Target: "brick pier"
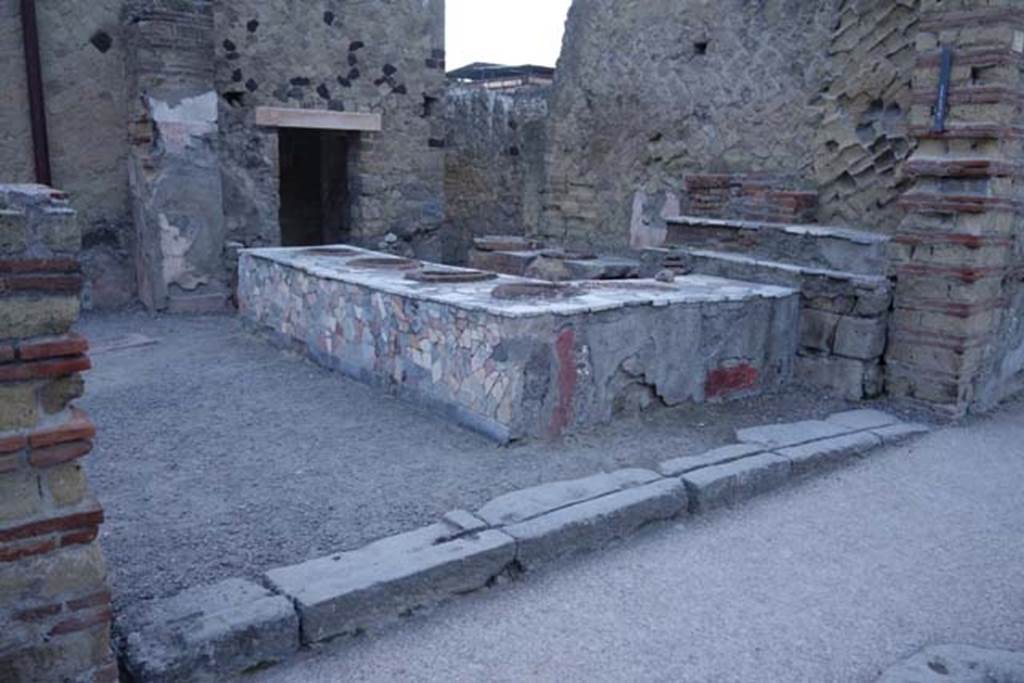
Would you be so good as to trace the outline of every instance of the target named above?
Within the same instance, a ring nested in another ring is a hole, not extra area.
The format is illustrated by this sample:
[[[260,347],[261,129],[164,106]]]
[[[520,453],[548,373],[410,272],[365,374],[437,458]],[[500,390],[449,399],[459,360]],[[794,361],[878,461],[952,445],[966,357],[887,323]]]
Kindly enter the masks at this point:
[[[991,3],[984,7],[953,11],[945,5],[922,18],[918,34],[911,130],[920,143],[906,166],[915,183],[900,201],[907,213],[894,240],[893,266],[897,284],[887,357],[887,386],[890,394],[915,398],[944,407],[956,415],[974,407],[986,409],[1019,388],[1024,362],[1024,327],[1018,314],[1024,301],[1024,253],[1021,249],[1021,219],[1024,214],[1020,177],[1024,135],[1024,13],[1015,2]],[[952,48],[953,59],[948,102],[949,117],[941,130],[934,123],[942,48]]]
[[[61,193],[39,185],[0,185],[0,681],[117,681],[117,669],[110,652],[111,606],[104,561],[97,538],[104,512],[91,493],[79,460],[91,451],[95,429],[88,417],[70,403],[83,393],[82,372],[90,368],[86,341],[70,331],[78,317],[82,278],[78,263],[80,237],[75,215]]]

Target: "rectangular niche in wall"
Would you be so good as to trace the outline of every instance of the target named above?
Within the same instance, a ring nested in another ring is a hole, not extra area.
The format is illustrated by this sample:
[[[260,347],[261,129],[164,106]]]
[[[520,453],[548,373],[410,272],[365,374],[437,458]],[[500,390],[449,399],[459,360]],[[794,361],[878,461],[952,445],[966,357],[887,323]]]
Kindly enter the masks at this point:
[[[350,228],[349,217],[348,169],[350,134],[343,131],[294,128],[279,128],[278,133],[279,155],[279,176],[281,245],[286,246],[311,246],[347,242]]]

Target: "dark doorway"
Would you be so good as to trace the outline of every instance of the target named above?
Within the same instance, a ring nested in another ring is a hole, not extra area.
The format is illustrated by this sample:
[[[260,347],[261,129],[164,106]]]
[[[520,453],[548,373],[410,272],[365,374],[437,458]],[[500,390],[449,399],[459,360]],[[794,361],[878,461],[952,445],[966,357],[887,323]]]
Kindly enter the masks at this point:
[[[347,168],[349,137],[345,132],[282,128],[278,130],[280,174],[279,182],[281,242],[282,246],[310,246],[341,243],[347,240],[349,232],[349,209]]]

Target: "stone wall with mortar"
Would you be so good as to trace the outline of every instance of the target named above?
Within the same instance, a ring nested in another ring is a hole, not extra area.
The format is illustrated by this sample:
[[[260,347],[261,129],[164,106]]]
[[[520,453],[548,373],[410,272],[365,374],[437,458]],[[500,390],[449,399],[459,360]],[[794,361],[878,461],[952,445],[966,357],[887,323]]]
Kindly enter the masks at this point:
[[[572,4],[552,96],[542,236],[609,249],[626,245],[633,222],[656,222],[662,213],[677,213],[684,175],[699,172],[764,172],[808,175],[813,165],[813,130],[821,122],[820,90],[829,73],[824,48],[832,31],[831,3],[810,3],[798,0],[700,2],[668,0],[628,3],[611,0],[587,0]]]
[[[695,174],[756,174],[785,178],[790,188],[817,191],[820,220],[891,233],[900,219],[896,201],[906,187],[901,165],[914,147],[907,130],[918,0],[831,0],[816,3],[789,0],[705,2],[660,0],[626,4],[605,0],[591,0],[573,4],[553,93],[541,235],[606,249],[628,244],[631,233],[661,231],[664,216],[678,213],[685,200],[684,176]]]
[[[211,70],[203,91],[213,94],[215,134],[211,142],[198,141],[197,150],[216,154],[223,198],[207,197],[208,202],[223,205],[223,232],[194,242],[180,221],[163,237],[143,224],[141,233],[167,242],[172,261],[189,251],[187,260],[218,261],[195,277],[180,269],[167,280],[171,288],[214,277],[227,286],[233,262],[224,242],[261,247],[278,243],[277,130],[253,126],[254,106],[266,105],[378,112],[384,116],[384,132],[358,136],[350,154],[356,171],[349,176],[354,242],[375,243],[390,231],[399,237],[399,249],[439,259],[443,210],[444,104],[444,0],[398,0],[352,3],[341,0],[212,2],[98,0],[69,7],[61,2],[36,2],[54,177],[73,198],[82,218],[86,302],[101,308],[122,305],[137,299],[135,255],[153,252],[137,244],[128,166],[142,157],[154,160],[162,154],[160,134],[153,135],[153,118],[138,110],[138,75],[148,70],[153,88],[162,75],[174,82],[190,51]],[[18,1],[0,5],[0,78],[11,95],[0,100],[0,155],[4,159],[5,179],[28,182],[34,179]],[[154,263],[138,271],[145,299],[163,307],[162,266]],[[143,53],[128,48],[139,33],[138,13],[148,9],[162,24]],[[197,35],[195,23],[172,20],[195,12],[199,8],[213,12],[208,34]],[[192,164],[197,183],[211,188],[210,160]],[[144,204],[166,193],[143,189]],[[165,110],[181,103],[165,92]],[[185,215],[194,208],[186,203],[179,210]],[[188,193],[188,187],[168,191]]]
[[[121,30],[121,11],[125,0],[93,0],[81,3],[37,2],[36,7],[48,126],[53,181],[71,196],[77,209],[83,237],[82,265],[86,276],[84,296],[87,305],[110,307],[125,304],[135,299],[135,278],[131,262],[133,235],[126,167],[128,152],[125,130],[127,115],[127,94],[125,78],[125,47]],[[12,0],[0,3],[0,81],[4,87],[4,96],[0,98],[0,157],[5,182],[35,182],[34,174],[19,2]]]
[[[130,157],[128,166],[136,237],[135,262],[140,299],[152,311],[224,311],[228,306],[228,288],[223,266],[224,236],[224,214],[218,146],[217,94],[214,90],[213,8],[209,0],[181,3],[165,0],[133,0],[127,5],[125,34],[128,47]]]
[[[543,177],[544,134],[547,114],[549,89],[532,87],[508,91],[496,91],[477,87],[452,85],[446,92],[444,116],[447,128],[445,153],[445,186],[444,261],[451,263],[464,263],[474,238],[486,235],[522,235],[535,232],[539,218],[539,193]]]
[[[444,0],[393,0],[355,3],[342,0],[321,0],[299,3],[283,0],[215,0],[215,80],[220,120],[220,145],[227,238],[253,248],[279,244],[277,130],[254,126],[254,107],[271,106],[381,113],[383,132],[353,135],[350,144],[349,188],[352,242],[374,246],[390,232],[398,237],[397,249],[439,261],[441,252],[440,230],[444,211]]]
[[[81,238],[75,214],[63,194],[39,185],[0,185],[0,680],[23,682],[69,681],[76,683],[115,682],[119,676],[110,651],[110,600],[104,560],[96,537],[104,512],[91,493],[79,460],[90,451],[95,430],[88,417],[70,403],[83,393],[82,372],[90,368],[86,341],[70,331],[78,317],[83,279],[78,258]]]

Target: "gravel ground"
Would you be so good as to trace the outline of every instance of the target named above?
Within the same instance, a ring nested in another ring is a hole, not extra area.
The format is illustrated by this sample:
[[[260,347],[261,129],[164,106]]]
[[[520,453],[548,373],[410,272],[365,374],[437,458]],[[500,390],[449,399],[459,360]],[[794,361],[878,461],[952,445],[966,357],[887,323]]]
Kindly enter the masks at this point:
[[[845,469],[711,515],[657,528],[617,548],[560,564],[508,586],[462,598],[377,637],[331,644],[249,679],[252,683],[390,681],[550,681],[560,683],[618,681],[867,682],[926,645],[954,642],[1015,651],[1024,650],[1024,405],[1017,402],[990,419],[936,432],[908,446],[889,449]]]
[[[133,312],[87,316],[81,327],[96,349],[82,405],[99,425],[96,449],[86,460],[88,474],[108,514],[101,538],[110,563],[116,605],[175,593],[185,588],[234,576],[255,577],[267,569],[358,546],[376,538],[424,525],[452,508],[475,508],[493,497],[518,488],[630,465],[649,466],[671,457],[695,453],[733,440],[733,428],[769,422],[802,419],[846,408],[844,402],[804,390],[725,405],[659,410],[556,443],[530,443],[501,448],[430,413],[274,348],[246,332],[232,317],[155,317]],[[154,346],[104,351],[104,345],[130,334],[143,334],[158,341]]]

